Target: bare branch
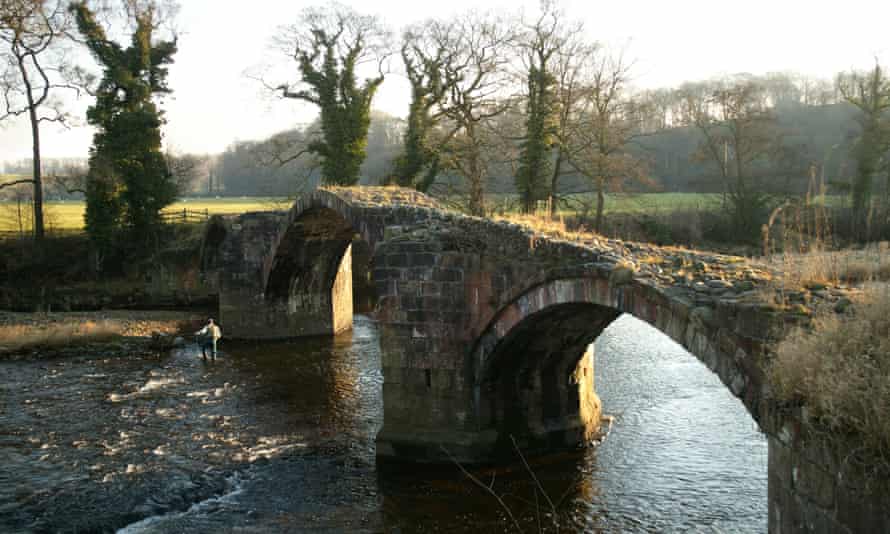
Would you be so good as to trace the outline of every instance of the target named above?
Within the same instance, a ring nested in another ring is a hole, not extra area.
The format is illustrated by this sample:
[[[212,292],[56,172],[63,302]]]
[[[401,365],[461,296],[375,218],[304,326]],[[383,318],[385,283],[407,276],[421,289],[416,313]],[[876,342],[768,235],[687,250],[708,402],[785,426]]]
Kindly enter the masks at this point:
[[[34,179],[23,179],[4,183],[0,184],[0,190],[11,187],[23,184],[34,184]]]
[[[476,485],[495,499],[510,519],[517,532],[523,531],[520,525],[510,509],[503,500],[501,496],[496,493],[493,488],[494,478],[491,485],[487,485],[480,480],[466,469],[461,463],[457,461],[451,453],[442,445],[442,450],[456,466],[460,469],[462,473]]]

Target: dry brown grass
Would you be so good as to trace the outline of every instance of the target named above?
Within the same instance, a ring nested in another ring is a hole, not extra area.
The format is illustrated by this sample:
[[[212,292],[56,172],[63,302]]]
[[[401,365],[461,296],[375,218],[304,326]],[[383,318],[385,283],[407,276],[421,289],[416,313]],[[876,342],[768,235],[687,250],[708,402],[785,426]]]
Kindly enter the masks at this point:
[[[566,225],[564,219],[561,217],[555,219],[545,215],[534,215],[514,213],[510,213],[505,215],[497,215],[493,216],[494,220],[509,222],[527,227],[536,232],[554,238],[580,242],[603,238],[603,236],[591,231],[581,228],[577,230],[569,230]]]
[[[782,400],[804,404],[817,422],[817,430],[821,430],[829,441],[848,445],[852,442],[860,451],[859,457],[867,464],[890,469],[890,285],[871,285],[866,288],[864,300],[856,304],[854,316],[815,318],[812,332],[797,331],[790,334],[778,347],[776,357],[769,370],[769,376],[778,397]]]
[[[18,325],[0,326],[0,352],[11,352],[34,348],[56,348],[93,342],[105,342],[122,336],[122,325],[112,321],[87,321],[75,323],[60,323],[44,325]]]
[[[834,251],[818,251],[801,254],[790,253],[774,256],[770,262],[785,273],[788,281],[804,286],[816,284],[837,284],[841,283],[854,284],[876,281],[890,281],[890,249],[887,242],[872,244],[862,249],[849,249]]]
[[[138,339],[149,340],[155,332],[172,336],[197,330],[206,320],[207,315],[191,312],[161,311],[108,310],[96,312],[69,312],[43,314],[0,312],[0,353],[44,348],[48,349],[92,343],[100,343],[122,339],[133,340]]]

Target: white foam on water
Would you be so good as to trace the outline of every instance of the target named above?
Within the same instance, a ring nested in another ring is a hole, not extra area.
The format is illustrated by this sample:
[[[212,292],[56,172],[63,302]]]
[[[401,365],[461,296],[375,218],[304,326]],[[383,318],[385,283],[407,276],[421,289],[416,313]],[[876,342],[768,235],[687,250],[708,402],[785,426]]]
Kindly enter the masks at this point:
[[[243,483],[245,479],[241,473],[237,472],[226,478],[226,483],[229,489],[226,493],[203,500],[192,505],[185,511],[179,512],[172,512],[148,517],[137,522],[126,526],[116,531],[117,534],[144,534],[154,532],[165,532],[163,525],[166,521],[177,519],[189,515],[199,515],[207,512],[211,512],[221,505],[236,503],[236,499],[243,491]],[[159,530],[153,530],[155,526],[159,526]]]

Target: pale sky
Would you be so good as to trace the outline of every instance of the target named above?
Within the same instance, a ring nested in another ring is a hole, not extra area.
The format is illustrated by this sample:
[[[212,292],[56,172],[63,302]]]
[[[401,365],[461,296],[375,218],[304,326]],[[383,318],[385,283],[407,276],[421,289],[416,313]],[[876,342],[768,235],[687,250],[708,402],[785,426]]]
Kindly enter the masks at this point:
[[[562,5],[570,16],[583,20],[590,38],[615,45],[629,43],[627,55],[637,61],[632,76],[637,87],[665,87],[722,74],[745,72],[760,74],[772,71],[792,71],[829,78],[841,70],[869,68],[877,55],[885,65],[890,61],[890,2],[883,0],[848,0],[840,3],[820,0],[765,0],[727,1],[683,0],[594,2],[581,0],[565,0]],[[171,67],[169,81],[174,93],[165,103],[168,123],[165,129],[165,143],[177,152],[218,153],[237,140],[261,139],[273,133],[311,120],[317,112],[311,105],[271,98],[245,73],[277,58],[268,45],[278,25],[296,22],[299,12],[314,2],[287,0],[181,0],[179,50]],[[370,2],[346,1],[358,11],[379,14],[394,30],[424,18],[446,16],[472,8],[534,14],[539,3],[535,0],[449,0],[444,2],[381,0]],[[42,127],[44,157],[86,157],[93,132],[84,125],[65,131],[50,123]],[[0,124],[0,162],[31,156],[29,128],[25,120]],[[393,73],[385,81],[372,107],[399,116],[406,115],[409,97],[407,81]],[[84,123],[84,112],[89,100],[71,101],[69,108]]]

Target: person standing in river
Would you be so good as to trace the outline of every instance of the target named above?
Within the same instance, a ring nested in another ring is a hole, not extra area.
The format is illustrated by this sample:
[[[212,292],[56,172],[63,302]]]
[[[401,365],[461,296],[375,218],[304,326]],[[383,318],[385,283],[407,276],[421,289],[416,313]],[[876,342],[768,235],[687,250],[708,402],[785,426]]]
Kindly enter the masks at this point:
[[[208,349],[210,349],[212,359],[215,360],[217,351],[217,343],[221,336],[221,329],[215,324],[213,319],[211,317],[205,326],[194,335],[199,336],[199,342],[201,346],[202,354],[202,358],[206,360],[206,353]]]

